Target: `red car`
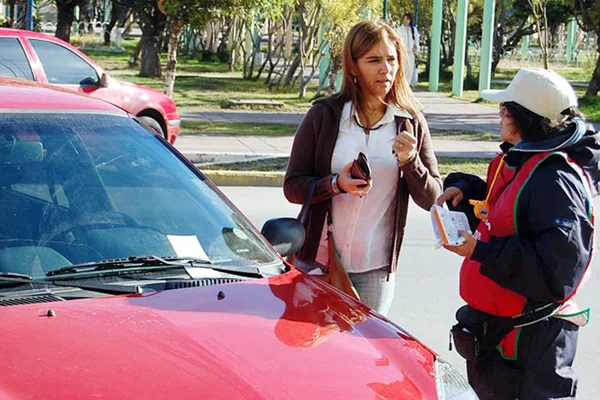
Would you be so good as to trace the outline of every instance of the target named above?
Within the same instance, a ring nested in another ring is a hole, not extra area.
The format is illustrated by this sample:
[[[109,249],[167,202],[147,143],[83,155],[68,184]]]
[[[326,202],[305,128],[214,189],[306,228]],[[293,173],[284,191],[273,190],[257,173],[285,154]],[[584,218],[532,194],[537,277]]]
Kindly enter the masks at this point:
[[[23,79],[60,86],[105,100],[122,108],[147,123],[171,143],[176,140],[180,126],[180,119],[173,100],[161,92],[142,86],[116,80],[112,78],[89,58],[75,47],[57,38],[40,33],[29,31],[4,28],[0,28],[0,76]]]
[[[295,218],[272,219],[264,225],[264,237],[210,181],[167,142],[124,111],[108,103],[49,86],[0,78],[0,319],[1,360],[0,395],[2,399],[343,399],[477,399],[466,380],[432,351],[402,329],[341,292],[285,263],[280,256],[296,252],[304,239],[304,228]]]

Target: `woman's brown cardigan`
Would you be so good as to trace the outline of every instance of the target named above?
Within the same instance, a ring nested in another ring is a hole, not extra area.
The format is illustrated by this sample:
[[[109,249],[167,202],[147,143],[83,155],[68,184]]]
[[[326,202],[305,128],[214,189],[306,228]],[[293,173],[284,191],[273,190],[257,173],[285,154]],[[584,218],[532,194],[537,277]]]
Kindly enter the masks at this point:
[[[343,106],[348,100],[337,95],[317,100],[305,116],[297,130],[284,182],[284,194],[291,203],[301,204],[305,202],[311,182],[318,179],[306,222],[306,242],[298,254],[298,258],[305,261],[314,261],[326,216],[331,206],[331,199],[335,194],[331,184],[331,160],[338,133]],[[396,272],[406,222],[409,198],[409,193],[417,205],[428,211],[442,192],[442,184],[427,124],[423,116],[418,114],[413,122],[418,142],[417,146],[418,156],[411,162],[399,168],[395,230],[391,257],[390,272]],[[400,127],[406,118],[396,117],[396,125]]]

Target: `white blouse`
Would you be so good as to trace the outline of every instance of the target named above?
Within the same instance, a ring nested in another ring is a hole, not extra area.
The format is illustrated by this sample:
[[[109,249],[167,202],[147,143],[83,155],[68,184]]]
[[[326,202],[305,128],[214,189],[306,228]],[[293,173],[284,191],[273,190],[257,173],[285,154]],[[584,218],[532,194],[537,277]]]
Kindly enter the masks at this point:
[[[414,54],[415,46],[418,52],[420,48],[419,43],[420,39],[420,35],[416,27],[406,26],[402,24],[396,28],[396,33],[399,35],[403,42],[410,57]],[[413,37],[413,31],[414,33],[414,40]]]
[[[397,160],[392,151],[392,146],[397,133],[395,116],[413,118],[409,113],[390,104],[385,114],[373,127],[382,126],[366,135],[355,120],[358,116],[352,106],[352,101],[344,105],[341,117],[339,132],[332,156],[331,167],[332,173],[338,173],[361,152],[366,154],[372,169],[373,186],[367,195],[361,198],[348,194],[340,194],[332,198],[333,239],[343,264],[349,273],[359,273],[389,266],[394,232],[396,197],[399,173]],[[325,222],[316,259],[319,264],[326,265],[328,260],[327,233],[327,224]]]

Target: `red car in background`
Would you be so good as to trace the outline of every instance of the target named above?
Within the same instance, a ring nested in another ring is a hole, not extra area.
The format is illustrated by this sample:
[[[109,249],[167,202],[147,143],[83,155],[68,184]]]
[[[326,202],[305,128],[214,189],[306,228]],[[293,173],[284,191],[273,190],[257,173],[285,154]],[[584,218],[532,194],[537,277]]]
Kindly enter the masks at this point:
[[[147,123],[172,144],[176,140],[180,126],[180,118],[173,100],[161,92],[142,86],[116,80],[112,78],[88,57],[75,47],[57,38],[41,33],[23,30],[0,28],[0,76],[23,79],[55,85],[105,100],[122,108]]]

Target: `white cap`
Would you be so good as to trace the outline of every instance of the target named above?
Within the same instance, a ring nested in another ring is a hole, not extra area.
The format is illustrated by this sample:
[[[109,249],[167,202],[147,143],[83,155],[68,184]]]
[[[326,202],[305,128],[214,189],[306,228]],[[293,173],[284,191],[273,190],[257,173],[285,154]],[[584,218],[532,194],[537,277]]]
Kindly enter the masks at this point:
[[[482,98],[490,101],[507,102],[514,102],[539,115],[548,118],[553,121],[559,121],[563,119],[561,112],[568,108],[578,106],[577,97],[572,87],[568,81],[560,75],[555,72],[549,70],[537,68],[524,68],[519,70],[509,85],[505,90],[483,90],[480,94]]]

